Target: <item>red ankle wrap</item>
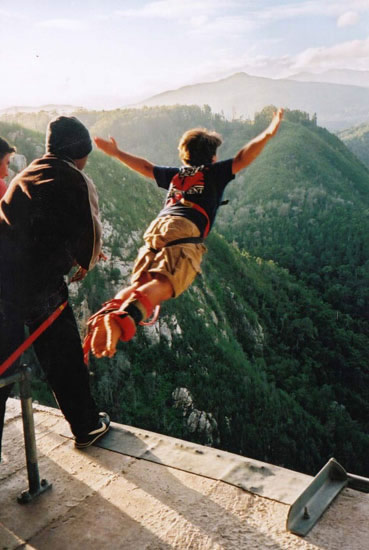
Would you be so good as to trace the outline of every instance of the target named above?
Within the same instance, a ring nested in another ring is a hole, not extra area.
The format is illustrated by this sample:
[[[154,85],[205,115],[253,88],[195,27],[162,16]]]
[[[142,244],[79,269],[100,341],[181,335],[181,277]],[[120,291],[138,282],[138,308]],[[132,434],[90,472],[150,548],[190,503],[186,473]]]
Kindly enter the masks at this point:
[[[115,298],[104,303],[102,308],[90,317],[87,323],[88,331],[83,343],[84,361],[88,365],[88,358],[91,347],[91,343],[93,331],[98,320],[103,316],[108,314],[112,315],[119,326],[121,330],[121,335],[120,340],[127,342],[132,339],[136,331],[136,326],[133,320],[126,312],[121,310],[121,308],[124,302],[120,299]]]

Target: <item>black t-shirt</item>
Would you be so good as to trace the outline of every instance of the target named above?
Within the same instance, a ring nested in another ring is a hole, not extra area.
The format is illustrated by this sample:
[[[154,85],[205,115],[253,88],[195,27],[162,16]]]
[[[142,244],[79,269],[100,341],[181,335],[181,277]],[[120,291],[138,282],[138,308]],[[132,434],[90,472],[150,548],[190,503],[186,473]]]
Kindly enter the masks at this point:
[[[167,215],[182,216],[192,221],[199,229],[202,235],[207,234],[214,222],[217,210],[222,201],[223,192],[227,184],[236,177],[232,173],[232,158],[227,160],[196,167],[186,166],[179,168],[158,166],[154,166],[154,176],[158,186],[168,190],[164,208],[159,212],[159,217]]]

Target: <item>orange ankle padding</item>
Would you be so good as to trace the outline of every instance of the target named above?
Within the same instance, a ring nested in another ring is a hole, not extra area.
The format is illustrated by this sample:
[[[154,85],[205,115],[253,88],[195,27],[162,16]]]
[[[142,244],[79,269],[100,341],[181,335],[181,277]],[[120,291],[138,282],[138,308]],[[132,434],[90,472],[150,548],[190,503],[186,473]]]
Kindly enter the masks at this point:
[[[126,342],[130,341],[134,336],[136,332],[136,324],[134,320],[125,310],[130,303],[137,301],[142,305],[146,313],[145,319],[151,316],[153,310],[153,306],[149,298],[144,294],[137,290],[135,290],[127,301],[123,302],[122,300],[116,298],[104,303],[101,309],[89,318],[88,322],[89,332],[84,341],[83,347],[84,349],[84,357],[86,364],[88,361],[88,354],[90,349],[92,336],[91,329],[93,329],[97,319],[103,315],[111,314],[121,330],[120,340]]]
[[[83,347],[84,361],[87,366],[88,364],[89,356],[90,348],[91,350],[92,333],[94,329],[99,318],[103,315],[113,311],[118,310],[121,306],[123,302],[119,299],[113,298],[112,300],[105,302],[99,310],[88,319],[87,324],[87,328],[88,330],[83,342]]]

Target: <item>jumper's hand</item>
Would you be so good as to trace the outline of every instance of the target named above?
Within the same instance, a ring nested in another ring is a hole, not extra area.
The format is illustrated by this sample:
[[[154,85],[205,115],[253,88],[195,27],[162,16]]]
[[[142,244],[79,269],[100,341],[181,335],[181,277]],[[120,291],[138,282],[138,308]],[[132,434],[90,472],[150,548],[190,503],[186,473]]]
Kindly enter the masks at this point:
[[[108,256],[102,251],[99,253],[98,260],[99,261],[106,261],[108,260]]]
[[[271,137],[275,135],[279,127],[283,117],[284,112],[283,108],[279,108],[273,115],[272,121],[266,131],[266,133],[271,135]]]
[[[94,137],[94,141],[97,147],[105,153],[110,156],[117,156],[117,155],[119,151],[116,141],[113,137],[110,137],[110,140],[105,140],[101,138],[97,137]]]
[[[97,358],[106,357],[112,357],[116,352],[116,347],[121,335],[121,329],[118,324],[114,319],[112,315],[106,314],[99,319],[95,321],[94,326],[92,330],[91,349],[93,353]]]

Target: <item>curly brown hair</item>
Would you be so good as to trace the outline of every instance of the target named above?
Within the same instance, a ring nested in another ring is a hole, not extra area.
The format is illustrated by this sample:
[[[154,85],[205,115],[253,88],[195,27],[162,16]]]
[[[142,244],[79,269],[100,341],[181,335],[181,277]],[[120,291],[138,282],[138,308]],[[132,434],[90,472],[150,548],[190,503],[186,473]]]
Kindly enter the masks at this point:
[[[207,164],[212,163],[213,158],[216,154],[217,149],[222,143],[222,139],[220,135],[214,131],[210,131],[204,128],[194,128],[184,133],[180,140],[178,148],[180,159],[186,164],[193,166],[199,166],[203,164]]]

